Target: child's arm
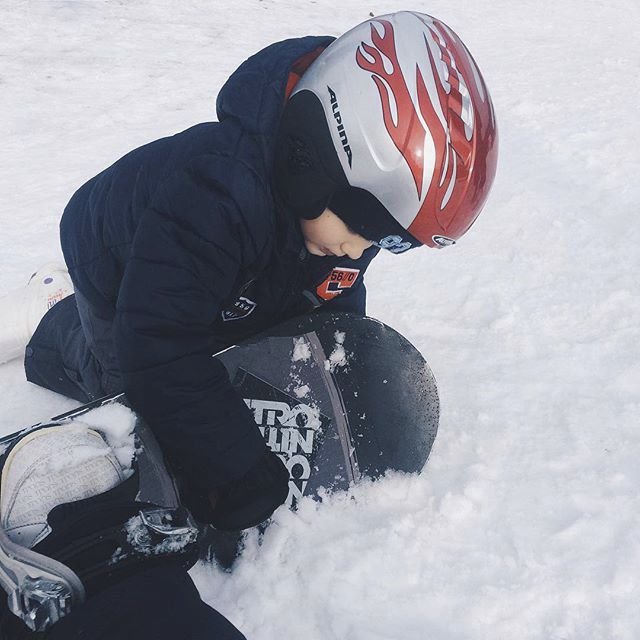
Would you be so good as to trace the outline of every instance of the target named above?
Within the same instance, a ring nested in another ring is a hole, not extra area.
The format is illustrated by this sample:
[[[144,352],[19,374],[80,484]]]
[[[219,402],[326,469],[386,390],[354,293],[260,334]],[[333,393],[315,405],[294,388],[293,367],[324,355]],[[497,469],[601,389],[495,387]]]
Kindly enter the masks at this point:
[[[346,291],[332,300],[319,307],[317,311],[324,312],[349,312],[362,316],[366,315],[366,287],[362,279],[358,285]]]
[[[245,475],[265,454],[265,445],[251,413],[232,387],[223,366],[211,357],[214,347],[211,325],[220,313],[221,304],[231,291],[244,261],[250,260],[255,241],[248,233],[245,222],[233,201],[206,182],[206,176],[183,172],[167,184],[139,223],[119,294],[114,329],[116,351],[124,382],[125,391],[133,407],[148,421],[169,457],[183,468],[195,486],[209,488],[222,486]]]

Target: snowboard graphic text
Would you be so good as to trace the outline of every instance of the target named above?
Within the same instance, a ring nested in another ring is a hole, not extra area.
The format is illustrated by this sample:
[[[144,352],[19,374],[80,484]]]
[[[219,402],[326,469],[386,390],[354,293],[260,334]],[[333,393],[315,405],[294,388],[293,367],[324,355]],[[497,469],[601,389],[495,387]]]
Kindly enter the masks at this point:
[[[317,437],[321,431],[321,417],[318,410],[305,404],[296,404],[292,406],[288,402],[245,398],[244,401],[254,414],[254,418],[269,448],[280,455],[289,470],[290,478],[287,505],[290,506],[303,497],[311,474],[313,461],[317,447]]]

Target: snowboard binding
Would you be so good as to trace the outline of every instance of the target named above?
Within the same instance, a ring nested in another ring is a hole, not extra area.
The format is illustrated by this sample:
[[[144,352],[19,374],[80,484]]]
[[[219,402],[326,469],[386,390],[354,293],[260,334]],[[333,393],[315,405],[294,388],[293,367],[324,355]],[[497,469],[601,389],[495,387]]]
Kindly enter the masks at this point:
[[[30,631],[44,632],[84,602],[88,596],[135,569],[138,565],[176,560],[188,568],[194,564],[199,554],[199,528],[188,511],[181,506],[177,491],[155,440],[142,423],[136,423],[135,438],[137,457],[128,470],[109,443],[108,437],[90,426],[92,407],[71,412],[19,434],[0,455],[0,585],[7,594],[7,612],[13,613],[0,626],[8,628],[16,625],[18,617]]]

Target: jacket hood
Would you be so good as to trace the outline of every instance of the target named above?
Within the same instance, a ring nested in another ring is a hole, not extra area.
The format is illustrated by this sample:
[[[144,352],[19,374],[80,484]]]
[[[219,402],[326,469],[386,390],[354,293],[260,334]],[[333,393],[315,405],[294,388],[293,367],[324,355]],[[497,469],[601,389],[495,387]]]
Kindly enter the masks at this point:
[[[336,39],[329,36],[309,36],[278,42],[266,47],[243,62],[220,89],[216,104],[217,117],[220,122],[234,118],[246,132],[253,134],[274,135],[285,103],[289,74],[295,62],[303,56],[319,47],[326,47]]]

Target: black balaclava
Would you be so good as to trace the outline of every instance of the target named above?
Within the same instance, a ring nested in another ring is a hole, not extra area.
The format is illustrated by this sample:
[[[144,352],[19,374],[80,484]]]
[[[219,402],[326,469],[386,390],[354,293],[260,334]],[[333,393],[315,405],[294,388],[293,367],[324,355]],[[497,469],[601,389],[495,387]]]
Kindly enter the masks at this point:
[[[322,105],[311,92],[303,91],[292,96],[285,107],[280,123],[277,137],[275,159],[275,183],[279,194],[287,207],[300,218],[311,219],[319,217],[327,206],[331,197],[339,186],[347,187],[348,183],[334,149]]]
[[[313,93],[305,90],[293,95],[285,106],[278,130],[275,157],[275,184],[279,195],[287,208],[302,219],[316,219],[328,207],[345,222],[351,230],[368,239],[385,247],[385,239],[398,238],[414,247],[421,244],[402,227],[374,195],[366,190],[350,186],[335,149],[322,105]],[[352,160],[357,163],[357,155]]]

